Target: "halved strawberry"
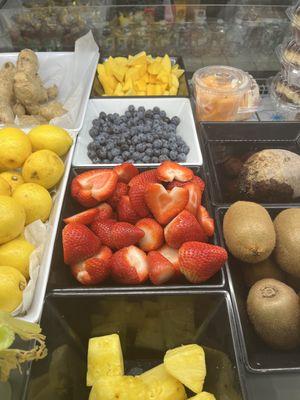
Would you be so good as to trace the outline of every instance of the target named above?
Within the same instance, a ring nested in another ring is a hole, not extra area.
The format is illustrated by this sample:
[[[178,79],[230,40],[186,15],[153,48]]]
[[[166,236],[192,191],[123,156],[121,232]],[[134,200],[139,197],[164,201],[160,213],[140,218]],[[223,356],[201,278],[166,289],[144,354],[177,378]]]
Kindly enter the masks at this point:
[[[167,182],[171,182],[175,179],[178,181],[183,182],[191,181],[194,175],[192,170],[175,162],[171,161],[164,161],[157,169],[157,178],[162,181]]]
[[[107,201],[107,202],[111,207],[115,209],[117,206],[121,197],[124,195],[127,195],[128,193],[129,188],[127,184],[122,182],[118,182],[114,191],[112,195]]]
[[[189,241],[196,241],[205,242],[207,241],[207,237],[204,231],[198,222],[195,216],[186,210],[183,210],[165,227],[164,232],[166,243],[171,247],[175,248],[179,248],[184,242]]]
[[[178,278],[183,276],[184,275],[180,272],[179,263],[179,254],[178,249],[173,248],[165,244],[159,249],[157,251],[170,261],[174,269],[175,273],[174,278]]]
[[[163,229],[154,219],[150,218],[145,218],[138,221],[135,226],[144,231],[145,236],[139,240],[138,245],[143,251],[148,252],[154,250],[156,250],[162,246],[164,242],[164,233]]]
[[[189,194],[189,199],[185,209],[194,215],[196,216],[199,205],[201,205],[202,193],[202,192],[198,184],[193,182],[188,182],[184,187],[188,190]]]
[[[145,193],[145,200],[147,205],[153,214],[155,218],[160,224],[164,225],[171,221],[175,216],[185,208],[188,202],[189,197],[189,193],[186,188],[174,187],[171,191],[167,191],[164,186],[158,183],[150,183],[147,187]]]
[[[115,281],[120,284],[130,285],[134,285],[139,284],[145,282],[148,278],[148,263],[146,254],[142,250],[137,247],[132,245],[133,246],[126,247],[116,252],[112,257],[111,262],[112,276]]]
[[[114,244],[113,240],[111,236],[111,231],[113,226],[116,222],[115,220],[109,219],[104,220],[100,219],[96,219],[90,226],[91,229],[97,236],[100,239],[101,243],[111,248],[111,249],[114,248]]]
[[[175,272],[174,268],[171,262],[166,258],[158,251],[150,251],[147,256],[149,269],[149,277],[151,281],[154,285],[160,285],[170,280],[174,276]]]
[[[107,279],[110,275],[111,267],[110,262],[112,255],[112,251],[106,246],[102,246],[97,254],[92,257],[71,266],[71,270],[73,275],[81,284],[86,285],[92,285],[101,283]]]
[[[71,184],[71,191],[72,197],[78,201],[82,205],[86,207],[92,207],[96,205],[101,201],[103,201],[109,198],[115,190],[118,179],[116,172],[110,169],[98,169],[87,171],[79,175],[74,178]]]
[[[154,169],[151,169],[153,170],[149,170],[142,172],[138,175],[137,175],[130,180],[129,185],[130,187],[136,185],[140,185],[145,186],[145,184],[152,182],[158,182],[156,171],[158,170]]]
[[[112,208],[108,203],[104,202],[105,203],[102,203],[98,206],[95,208],[98,210],[98,214],[95,219],[95,220],[108,219],[113,219],[113,212]]]
[[[119,182],[129,183],[130,180],[135,176],[139,174],[139,172],[138,170],[133,164],[129,163],[124,163],[115,167],[114,166],[114,171],[117,173]]]
[[[191,181],[188,182],[193,183],[194,183],[198,184],[202,193],[204,192],[205,187],[205,183],[199,176],[195,175],[194,176]],[[174,187],[183,187],[188,183],[186,182],[182,182],[175,180],[167,184],[167,189],[170,190]]]
[[[158,182],[156,175],[156,170],[151,170],[142,173],[134,177],[129,183],[130,188],[129,193],[129,197],[133,208],[140,217],[145,217],[150,215],[150,212],[145,201],[144,195],[146,189],[150,183]]]
[[[95,218],[99,212],[100,211],[96,208],[91,208],[93,209],[89,209],[80,213],[78,213],[63,220],[65,224],[72,223],[80,223],[86,225],[90,224]]]
[[[140,218],[140,217],[135,211],[132,206],[130,199],[128,195],[124,196],[122,196],[117,206],[117,210],[118,216],[119,221],[130,222],[128,223],[135,224]]]
[[[197,219],[199,223],[202,227],[208,237],[210,237],[214,235],[215,225],[214,227],[214,222],[213,218],[211,218],[206,208],[200,205],[198,208],[197,215]]]
[[[86,226],[82,224],[76,223],[68,223],[64,228],[62,232],[62,239],[64,259],[65,264],[70,265],[75,264],[96,254],[100,248],[101,244],[100,239]]]

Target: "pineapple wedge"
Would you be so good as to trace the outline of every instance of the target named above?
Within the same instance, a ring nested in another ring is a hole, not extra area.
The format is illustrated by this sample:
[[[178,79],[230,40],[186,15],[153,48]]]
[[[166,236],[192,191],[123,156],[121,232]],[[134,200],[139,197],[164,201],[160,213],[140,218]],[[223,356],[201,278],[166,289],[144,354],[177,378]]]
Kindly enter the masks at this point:
[[[94,385],[90,393],[89,400],[146,400],[150,400],[147,394],[148,387],[139,377],[127,376],[107,376],[105,377],[100,377]]]
[[[156,367],[151,369],[144,373],[139,376],[142,381],[148,386],[148,396],[149,400],[184,400],[187,398],[184,387],[179,381],[169,374],[168,374],[164,365],[165,364],[161,364]]]
[[[105,336],[92,338],[89,340],[88,351],[88,359],[87,382],[87,386],[93,386],[96,381],[101,377],[106,376],[119,376],[124,375],[124,371],[123,358],[121,346],[119,336],[115,334]]]
[[[167,351],[164,358],[164,364],[168,373],[170,374],[195,393],[200,393],[202,390],[206,373],[205,355],[204,351],[202,347],[196,344],[191,344],[172,349]]]
[[[215,396],[213,394],[206,392],[200,392],[202,393],[198,394],[197,395],[190,398],[187,400],[216,400]]]

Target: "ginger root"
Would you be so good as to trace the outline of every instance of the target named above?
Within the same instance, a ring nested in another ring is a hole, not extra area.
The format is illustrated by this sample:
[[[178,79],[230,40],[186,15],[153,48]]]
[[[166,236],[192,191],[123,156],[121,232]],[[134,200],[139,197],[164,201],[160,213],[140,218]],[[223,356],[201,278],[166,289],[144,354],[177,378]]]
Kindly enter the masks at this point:
[[[9,124],[14,122],[14,113],[12,108],[13,104],[14,97],[13,93],[14,77],[16,69],[13,63],[7,61],[0,70],[0,123]]]

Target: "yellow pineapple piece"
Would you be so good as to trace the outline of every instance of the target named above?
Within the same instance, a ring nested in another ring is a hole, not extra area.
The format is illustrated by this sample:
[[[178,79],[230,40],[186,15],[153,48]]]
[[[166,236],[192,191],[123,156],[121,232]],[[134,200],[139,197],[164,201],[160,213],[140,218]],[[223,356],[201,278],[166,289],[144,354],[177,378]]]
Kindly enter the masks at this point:
[[[144,373],[139,376],[142,381],[148,386],[148,395],[149,400],[184,400],[187,398],[184,386],[176,379],[167,373],[164,364],[161,364],[156,367],[151,369]]]
[[[171,73],[172,64],[171,63],[170,57],[166,54],[163,58],[161,63],[161,67],[169,74]]]
[[[142,64],[147,63],[147,56],[145,51],[139,53],[134,56],[129,60],[128,65],[133,66],[139,65]]]
[[[154,61],[154,62],[149,65],[148,66],[148,72],[153,75],[158,75],[160,72],[162,68],[161,63],[162,60],[161,57],[157,57]]]
[[[115,57],[114,59],[116,63],[126,66],[128,63],[128,59],[125,57]]]
[[[96,381],[101,377],[106,376],[119,376],[124,375],[124,371],[123,358],[121,346],[119,336],[115,334],[105,336],[92,338],[89,340],[88,351],[88,361],[87,382],[87,386],[93,386]]]
[[[200,392],[202,393],[198,394],[197,395],[190,398],[187,400],[216,400],[215,396],[213,394],[206,392]]]
[[[122,83],[124,79],[128,68],[126,66],[119,64],[115,62],[111,65],[111,70],[114,77],[121,83]]]
[[[89,400],[148,400],[147,394],[148,388],[146,384],[138,377],[128,376],[107,376],[105,377],[100,377],[94,385],[90,393]]]
[[[126,79],[128,80],[125,79],[125,83],[123,85],[123,90],[124,92],[129,91],[133,89],[133,83],[131,78]]]
[[[173,69],[172,67],[172,72],[178,79],[184,74],[184,70],[183,69],[179,69],[178,65],[176,65]]]
[[[109,75],[106,73],[105,68],[102,64],[99,64],[97,68],[98,76],[98,78],[100,82],[103,87],[105,94],[112,95],[114,90],[112,82],[110,79]]]
[[[161,81],[163,83],[164,83],[168,84],[169,82],[170,76],[168,72],[166,72],[163,68],[160,73],[157,75],[157,79]]]
[[[113,94],[116,96],[124,96],[123,88],[121,83],[119,82],[117,85],[117,86]]]
[[[134,89],[137,91],[146,91],[147,87],[147,85],[145,81],[141,79],[140,79],[134,82]]]
[[[170,374],[195,393],[200,393],[202,390],[206,373],[205,355],[204,351],[202,347],[196,344],[191,344],[175,348],[166,352],[164,359],[164,364],[168,373]]]

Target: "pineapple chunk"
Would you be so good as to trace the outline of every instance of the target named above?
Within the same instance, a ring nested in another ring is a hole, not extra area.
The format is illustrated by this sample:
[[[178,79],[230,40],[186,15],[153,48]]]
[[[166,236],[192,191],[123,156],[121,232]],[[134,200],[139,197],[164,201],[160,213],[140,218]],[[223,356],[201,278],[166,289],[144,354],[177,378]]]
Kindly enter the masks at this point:
[[[96,337],[89,340],[88,351],[88,361],[87,382],[87,386],[92,386],[100,377],[105,376],[120,376],[124,374],[123,356],[119,336],[116,334],[109,335],[100,337]]]
[[[168,55],[166,54],[163,58],[161,64],[162,68],[169,74],[171,73],[171,67],[172,69],[171,61]]]
[[[206,392],[200,392],[202,393],[198,394],[197,395],[190,398],[187,400],[216,400],[215,396],[213,394]]]
[[[100,377],[94,385],[90,393],[89,400],[146,400],[148,387],[139,377],[125,376],[107,376],[105,377]]]
[[[142,327],[138,330],[135,342],[135,346],[149,349],[158,350],[160,351],[165,349],[164,341],[162,331],[161,322],[158,317],[149,317],[146,318]]]
[[[140,375],[140,379],[148,386],[148,393],[149,399],[158,400],[184,400],[187,398],[184,386],[176,379],[166,372],[164,364],[160,364],[159,366],[155,367]]]
[[[204,351],[202,347],[196,344],[190,344],[173,349],[166,352],[164,359],[164,364],[168,373],[172,375],[187,387],[195,393],[200,393],[202,390],[206,373],[205,355]]]
[[[115,57],[115,62],[124,66],[126,66],[128,62],[128,59],[125,57]]]
[[[118,82],[122,83],[126,74],[127,70],[127,67],[123,65],[119,64],[115,62],[111,65],[111,71],[113,75],[118,81]]]

